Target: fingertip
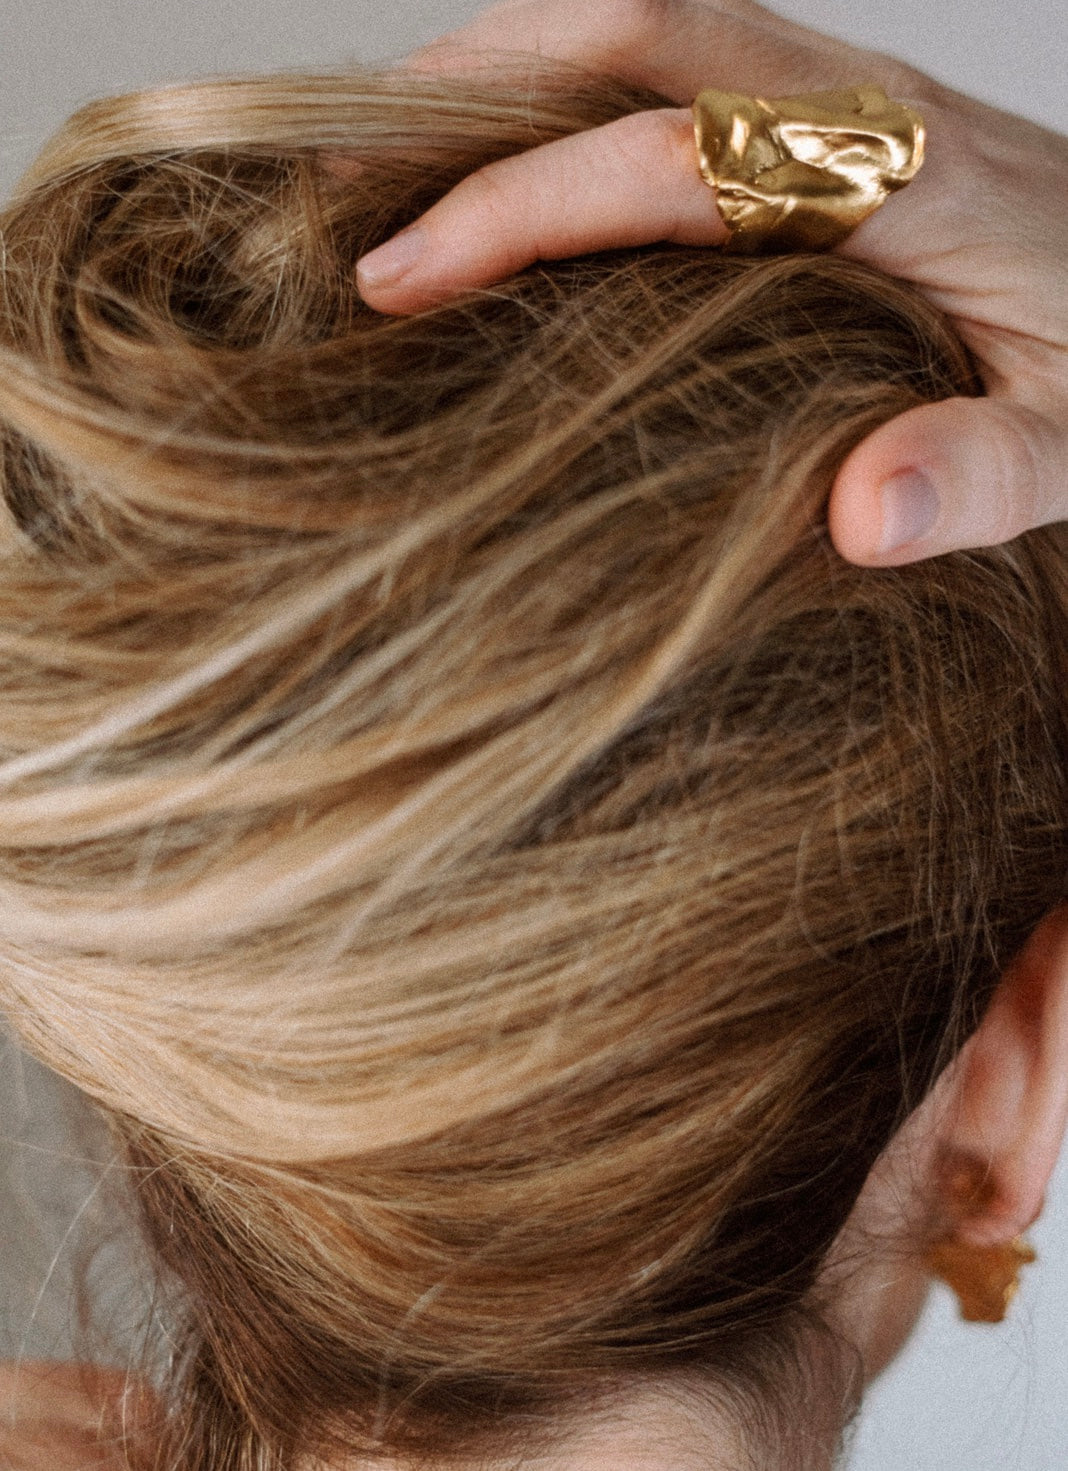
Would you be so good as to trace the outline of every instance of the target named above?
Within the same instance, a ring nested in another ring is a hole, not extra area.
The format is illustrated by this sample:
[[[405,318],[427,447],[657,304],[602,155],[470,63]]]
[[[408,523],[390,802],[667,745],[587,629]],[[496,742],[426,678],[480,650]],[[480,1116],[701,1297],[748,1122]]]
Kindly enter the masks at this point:
[[[412,305],[405,293],[387,288],[379,289],[362,281],[357,268],[356,282],[358,292],[365,305],[380,314],[401,316],[413,314],[419,309],[417,305]]]
[[[878,563],[881,538],[881,512],[875,487],[857,473],[847,473],[848,461],[836,478],[828,508],[828,526],[833,544],[840,555],[848,561],[861,565],[872,565]]]
[[[451,302],[484,282],[500,279],[526,264],[526,260],[503,262],[483,249],[479,236],[462,236],[454,242],[447,215],[443,218],[438,205],[419,223],[407,227],[356,262],[356,287],[367,305],[380,312],[393,315],[412,315]],[[433,224],[423,223],[433,214]]]
[[[899,565],[924,558],[942,549],[931,544],[931,535],[937,528],[941,508],[938,491],[929,473],[920,466],[908,465],[881,477],[862,470],[839,474],[828,510],[829,529],[836,549],[848,560],[861,565]]]
[[[366,302],[377,309],[393,312],[403,311],[407,300],[412,296],[413,277],[426,252],[427,242],[425,231],[416,224],[406,228],[359,260],[356,269],[357,287]]]
[[[837,473],[828,508],[828,524],[834,546],[846,560],[865,566],[895,566],[910,563],[968,544],[966,529],[961,540],[954,540],[960,508],[956,507],[951,476],[946,477],[945,448],[960,432],[953,400],[918,406],[879,426],[851,451]]]
[[[364,303],[379,314],[402,317],[426,312],[455,300],[461,293],[458,289],[442,287],[433,291],[421,283],[399,282],[395,285],[381,287],[363,286],[357,270],[357,289]]]

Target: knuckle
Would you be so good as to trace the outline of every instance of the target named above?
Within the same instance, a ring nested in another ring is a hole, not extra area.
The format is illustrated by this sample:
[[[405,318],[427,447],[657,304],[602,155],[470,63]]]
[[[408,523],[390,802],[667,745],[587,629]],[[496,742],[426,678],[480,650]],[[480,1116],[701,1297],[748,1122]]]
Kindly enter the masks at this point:
[[[661,44],[668,26],[672,24],[679,10],[678,0],[607,0],[599,7],[598,26],[605,50],[609,55],[626,56],[638,54],[653,45]]]
[[[1044,432],[1036,414],[1033,419],[1017,410],[1013,412],[998,412],[992,419],[988,433],[989,462],[994,468],[996,504],[992,509],[992,533],[997,542],[1006,541],[1042,523],[1046,518]]]
[[[470,221],[479,220],[483,228],[491,232],[499,232],[510,226],[517,212],[517,184],[511,159],[502,159],[480,169],[464,178],[454,191],[457,201],[462,204],[466,218]]]
[[[917,68],[888,53],[872,51],[868,55],[873,59],[873,70],[877,68],[879,82],[890,97],[899,100],[911,100],[930,104],[940,102],[945,90],[931,77]]]
[[[604,130],[605,140],[611,151],[611,162],[632,187],[635,183],[643,189],[651,191],[648,197],[653,200],[663,193],[666,175],[681,144],[693,148],[692,126],[686,117],[680,127],[678,112],[666,109],[656,109],[635,114]]]
[[[559,210],[551,178],[533,157],[539,149],[495,161],[463,179],[454,192],[465,236],[479,240],[486,246],[502,271],[517,269],[542,253],[556,233],[554,226]]]

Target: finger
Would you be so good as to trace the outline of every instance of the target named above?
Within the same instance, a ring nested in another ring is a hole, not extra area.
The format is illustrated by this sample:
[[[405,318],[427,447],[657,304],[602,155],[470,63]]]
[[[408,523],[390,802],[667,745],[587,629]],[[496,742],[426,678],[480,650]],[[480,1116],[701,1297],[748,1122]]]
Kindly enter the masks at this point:
[[[503,279],[539,259],[558,259],[587,252],[664,241],[705,245],[721,244],[727,233],[711,191],[698,172],[690,110],[660,109],[633,114],[595,130],[580,133],[501,160],[469,176],[428,211],[420,221],[362,259],[356,273],[361,294],[372,307],[394,313],[416,312],[474,285]]]
[[[901,65],[877,53],[864,51],[787,20],[751,0],[726,0],[717,4],[693,0],[596,0],[578,8],[573,0],[510,0],[484,13],[467,26],[414,53],[404,64],[406,68],[447,73],[514,64],[516,53],[530,53],[583,66],[652,89],[681,104],[690,102],[700,89],[717,84],[736,91],[776,94],[855,84],[860,80],[895,82]]]
[[[1029,529],[1068,517],[1068,438],[1063,415],[1051,416],[1000,398],[974,399],[957,398],[915,408],[879,427],[850,454],[838,473],[830,501],[829,522],[833,542],[844,558],[863,565],[899,565],[953,549],[995,545]]]

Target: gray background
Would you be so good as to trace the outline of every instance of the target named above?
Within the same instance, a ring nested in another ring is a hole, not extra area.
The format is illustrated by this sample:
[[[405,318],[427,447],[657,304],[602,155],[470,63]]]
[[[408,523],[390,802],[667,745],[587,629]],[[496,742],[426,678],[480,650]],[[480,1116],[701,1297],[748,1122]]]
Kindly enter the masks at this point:
[[[75,106],[99,94],[203,73],[394,57],[467,18],[481,7],[464,0],[207,0],[24,0],[0,2],[0,193],[6,192],[44,138]],[[1045,1216],[1032,1234],[1042,1259],[1029,1273],[1009,1322],[996,1329],[959,1324],[947,1293],[936,1292],[912,1345],[870,1394],[850,1462],[851,1471],[1064,1471],[1068,1455],[1068,1164],[1054,1180]],[[88,1243],[103,1242],[90,1261],[90,1281],[104,1291],[113,1342],[123,1344],[150,1308],[107,1164],[107,1145],[85,1121],[70,1092],[0,1041],[0,1352],[64,1356],[71,1350],[74,1270]],[[874,0],[778,0],[778,10],[856,42],[895,52],[957,87],[1068,133],[1068,12],[1062,0],[898,0],[892,5]]]

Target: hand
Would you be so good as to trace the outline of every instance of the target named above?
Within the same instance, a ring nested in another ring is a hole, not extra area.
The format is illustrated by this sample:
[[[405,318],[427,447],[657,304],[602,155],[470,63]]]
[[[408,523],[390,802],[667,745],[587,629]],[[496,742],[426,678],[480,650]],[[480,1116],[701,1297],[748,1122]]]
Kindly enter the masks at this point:
[[[921,110],[927,126],[927,159],[917,178],[856,230],[839,251],[914,283],[949,316],[977,359],[987,396],[916,407],[876,430],[848,456],[836,479],[829,510],[830,531],[840,552],[857,563],[895,565],[954,548],[994,544],[1068,513],[1068,139],[954,92],[894,58],[847,45],[782,19],[751,0],[508,0],[408,60],[409,68],[451,72],[514,61],[517,50],[563,59],[654,89],[680,106],[644,112],[497,162],[464,180],[402,235],[362,260],[357,280],[367,303],[387,313],[411,313],[466,289],[492,283],[538,260],[660,240],[716,246],[727,234],[708,187],[698,176],[689,104],[703,85],[775,97],[872,81]]]

